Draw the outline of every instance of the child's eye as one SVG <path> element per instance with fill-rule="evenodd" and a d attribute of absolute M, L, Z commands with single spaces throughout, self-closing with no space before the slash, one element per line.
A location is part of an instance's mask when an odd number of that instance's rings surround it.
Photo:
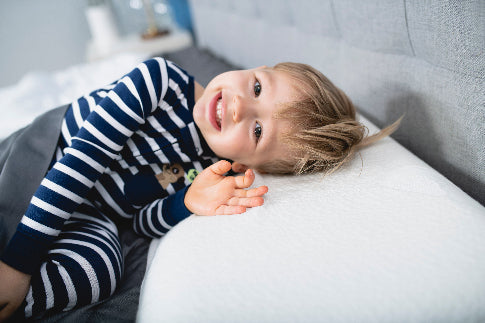
<path fill-rule="evenodd" d="M 259 80 L 256 79 L 255 83 L 254 84 L 254 93 L 257 98 L 261 93 L 262 89 L 262 87 L 260 83 Z"/>
<path fill-rule="evenodd" d="M 255 127 L 254 131 L 254 135 L 256 139 L 256 142 L 258 142 L 260 137 L 261 137 L 262 133 L 262 128 L 261 126 L 257 121 Z"/>

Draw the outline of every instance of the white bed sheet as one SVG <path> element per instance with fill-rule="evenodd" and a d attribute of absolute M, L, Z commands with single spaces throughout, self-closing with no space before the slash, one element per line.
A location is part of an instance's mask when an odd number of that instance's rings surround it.
<path fill-rule="evenodd" d="M 90 63 L 79 64 L 68 68 L 52 72 L 40 71 L 33 71 L 27 74 L 17 83 L 0 89 L 0 115 L 0 139 L 4 138 L 13 132 L 28 124 L 37 116 L 48 110 L 70 102 L 95 89 L 110 83 L 129 71 L 146 58 L 146 54 L 136 53 L 127 53 L 115 56 L 111 58 Z"/>
<path fill-rule="evenodd" d="M 295 177 L 257 176 L 256 185 L 266 184 L 270 187 L 264 206 L 253 209 L 242 215 L 205 217 L 192 216 L 177 225 L 163 238 L 152 243 L 150 264 L 142 287 L 138 322 L 467 322 L 485 322 L 485 208 L 392 139 L 388 138 L 365 149 L 349 165 L 323 179 L 321 175 Z"/>

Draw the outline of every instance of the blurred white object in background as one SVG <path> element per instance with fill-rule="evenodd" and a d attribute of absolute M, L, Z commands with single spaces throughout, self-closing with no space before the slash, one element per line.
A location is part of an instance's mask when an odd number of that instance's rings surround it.
<path fill-rule="evenodd" d="M 126 52 L 137 52 L 144 53 L 149 56 L 164 54 L 183 49 L 188 47 L 193 44 L 191 31 L 180 28 L 172 19 L 168 4 L 163 0 L 146 0 L 112 1 L 110 7 L 101 0 L 90 0 L 97 5 L 92 5 L 87 9 L 96 8 L 104 8 L 110 16 L 108 20 L 112 22 L 116 35 L 110 38 L 102 32 L 100 38 L 96 39 L 93 32 L 93 39 L 88 43 L 86 51 L 86 60 L 92 61 L 104 58 L 113 55 Z M 105 28 L 102 24 L 98 24 L 96 20 L 102 16 L 94 12 L 94 26 L 101 28 Z M 121 31 L 119 34 L 114 25 L 116 20 Z M 105 41 L 108 45 L 102 43 L 98 44 L 98 39 L 100 42 Z M 106 27 L 110 34 L 109 27 Z"/>
<path fill-rule="evenodd" d="M 117 43 L 119 39 L 119 35 L 113 14 L 109 5 L 103 2 L 101 2 L 94 5 L 90 5 L 86 7 L 85 12 L 86 16 L 93 40 L 93 46 L 95 46 L 97 51 L 105 55 L 109 53 L 112 46 Z"/>
<path fill-rule="evenodd" d="M 133 34 L 122 37 L 114 44 L 109 48 L 108 52 L 103 52 L 98 50 L 94 43 L 89 43 L 87 47 L 86 56 L 87 61 L 93 61 L 105 58 L 111 55 L 122 53 L 143 53 L 148 56 L 159 55 L 168 53 L 186 48 L 192 45 L 193 41 L 190 32 L 183 30 L 172 30 L 170 33 L 162 37 L 157 37 L 149 39 L 144 39 L 137 34 Z"/>
<path fill-rule="evenodd" d="M 28 73 L 16 84 L 0 89 L 0 116 L 0 140 L 20 128 L 27 125 L 37 116 L 48 110 L 70 102 L 95 89 L 110 83 L 127 73 L 148 56 L 146 54 L 138 53 L 124 53 L 104 60 L 100 60 L 92 63 L 86 63 L 72 66 L 66 69 L 52 72 L 37 71 Z"/>

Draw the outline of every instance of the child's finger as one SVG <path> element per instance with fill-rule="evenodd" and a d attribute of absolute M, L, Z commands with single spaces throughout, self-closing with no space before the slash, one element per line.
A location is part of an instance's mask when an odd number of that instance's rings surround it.
<path fill-rule="evenodd" d="M 238 206 L 221 205 L 214 211 L 216 211 L 216 215 L 223 215 L 240 214 L 245 212 L 247 207 L 241 206 L 236 205 Z"/>
<path fill-rule="evenodd" d="M 264 204 L 264 199 L 261 197 L 253 197 L 243 198 L 233 197 L 227 201 L 227 205 L 232 206 L 233 206 L 256 207 Z"/>
<path fill-rule="evenodd" d="M 235 190 L 235 194 L 233 194 L 237 197 L 252 197 L 261 196 L 267 193 L 268 191 L 268 187 L 266 186 L 258 186 L 260 187 L 249 189 L 250 190 L 239 189 Z"/>
<path fill-rule="evenodd" d="M 241 188 L 246 188 L 250 187 L 253 183 L 255 178 L 254 172 L 250 169 L 248 169 L 243 176 L 239 176 L 235 177 L 235 178 L 236 187 Z"/>
<path fill-rule="evenodd" d="M 221 160 L 215 163 L 210 166 L 209 167 L 210 170 L 217 175 L 223 175 L 228 172 L 231 168 L 231 164 L 227 161 L 225 160 Z"/>
<path fill-rule="evenodd" d="M 8 318 L 15 312 L 16 308 L 15 306 L 14 306 L 10 303 L 6 304 L 5 304 L 0 311 L 0 321 L 2 321 L 2 322 Z"/>

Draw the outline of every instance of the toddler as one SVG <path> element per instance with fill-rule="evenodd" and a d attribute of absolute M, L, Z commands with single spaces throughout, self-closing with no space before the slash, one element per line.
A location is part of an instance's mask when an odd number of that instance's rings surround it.
<path fill-rule="evenodd" d="M 106 299 L 113 293 L 122 275 L 123 261 L 116 224 L 130 218 L 136 233 L 149 237 L 159 237 L 192 213 L 200 215 L 235 214 L 245 212 L 247 208 L 262 206 L 267 187 L 250 188 L 255 178 L 254 170 L 267 173 L 292 174 L 332 171 L 348 160 L 356 149 L 391 133 L 397 126 L 398 122 L 375 135 L 366 138 L 366 128 L 355 119 L 355 109 L 348 97 L 318 71 L 307 65 L 294 63 L 282 63 L 275 66 L 223 73 L 212 80 L 205 89 L 180 67 L 161 58 L 153 58 L 143 63 L 117 81 L 80 98 L 69 106 L 63 121 L 58 144 L 49 169 L 2 256 L 0 264 L 0 322 L 18 310 L 26 317 L 38 317 L 50 312 L 59 312 Z M 241 176 L 227 175 L 231 170 Z"/>

